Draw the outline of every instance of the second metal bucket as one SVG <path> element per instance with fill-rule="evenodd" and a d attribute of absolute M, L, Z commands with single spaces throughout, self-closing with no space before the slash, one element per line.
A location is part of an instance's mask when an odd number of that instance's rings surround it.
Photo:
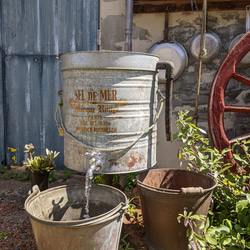
<path fill-rule="evenodd" d="M 53 250 L 57 249 L 64 250 L 74 249 L 99 250 L 117 250 L 119 246 L 120 237 L 123 220 L 123 216 L 128 202 L 124 193 L 117 189 L 106 185 L 93 185 L 90 192 L 89 209 L 90 219 L 84 219 L 85 208 L 86 200 L 84 194 L 85 185 L 75 185 L 71 186 L 61 186 L 44 191 L 35 190 L 25 201 L 25 208 L 31 222 L 38 249 L 41 250 Z"/>
<path fill-rule="evenodd" d="M 95 51 L 91 52 L 82 52 L 70 53 L 63 55 L 61 63 L 63 83 L 63 90 L 62 99 L 63 103 L 64 149 L 64 164 L 69 168 L 82 172 L 86 172 L 88 168 L 89 158 L 86 154 L 88 152 L 100 152 L 100 158 L 104 164 L 104 168 L 97 173 L 119 174 L 144 170 L 156 165 L 156 124 L 158 115 L 157 112 L 157 64 L 160 59 L 156 56 L 148 54 L 128 52 Z"/>
<path fill-rule="evenodd" d="M 183 223 L 178 223 L 177 218 L 179 214 L 183 214 L 184 210 L 188 212 L 194 212 L 192 214 L 207 215 L 213 190 L 217 184 L 216 180 L 204 175 L 190 171 L 173 169 L 154 169 L 137 175 L 137 184 L 142 210 L 143 220 L 145 228 L 147 245 L 149 250 L 184 250 L 188 249 L 188 241 L 186 235 L 186 228 Z"/>

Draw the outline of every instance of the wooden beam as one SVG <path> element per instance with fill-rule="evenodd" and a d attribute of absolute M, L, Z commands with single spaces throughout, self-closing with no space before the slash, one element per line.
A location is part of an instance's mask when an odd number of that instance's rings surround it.
<path fill-rule="evenodd" d="M 190 0 L 174 0 L 176 1 L 170 0 L 163 1 L 155 0 L 141 0 L 143 1 L 138 0 L 134 2 L 134 6 L 133 8 L 134 14 L 139 13 L 163 13 L 167 9 L 171 12 L 181 12 L 192 11 L 191 2 Z M 240 0 L 213 0 L 209 1 L 209 0 L 208 1 L 207 5 L 208 11 L 229 10 L 244 10 L 246 9 L 246 5 L 250 4 L 250 1 Z M 198 10 L 202 11 L 203 0 L 196 0 Z M 196 10 L 196 6 L 194 4 L 193 6 L 193 10 Z"/>

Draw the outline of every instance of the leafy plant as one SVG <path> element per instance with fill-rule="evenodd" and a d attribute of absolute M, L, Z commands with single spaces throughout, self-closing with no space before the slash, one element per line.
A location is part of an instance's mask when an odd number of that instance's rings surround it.
<path fill-rule="evenodd" d="M 71 178 L 73 173 L 74 172 L 70 169 L 66 169 L 62 172 L 64 172 L 64 178 L 62 179 L 66 180 Z"/>
<path fill-rule="evenodd" d="M 11 233 L 7 232 L 9 233 L 1 232 L 0 235 L 0 240 L 2 240 L 6 239 L 6 237 Z"/>
<path fill-rule="evenodd" d="M 29 153 L 29 157 L 25 157 L 27 158 L 23 161 L 23 166 L 28 167 L 32 172 L 36 171 L 41 172 L 46 171 L 50 171 L 54 169 L 55 168 L 54 159 L 58 156 L 60 152 L 52 151 L 51 151 L 46 148 L 46 155 L 44 155 L 32 156 L 36 153 L 32 150 L 34 150 L 34 147 L 32 143 L 25 145 L 25 153 Z"/>
<path fill-rule="evenodd" d="M 130 199 L 128 204 L 129 206 L 126 211 L 126 213 L 127 213 L 132 217 L 133 217 L 135 221 L 139 222 L 139 218 L 140 214 L 139 213 L 136 209 L 136 206 L 131 202 L 135 199 L 137 199 L 140 197 L 136 196 L 138 197 L 134 197 Z"/>
<path fill-rule="evenodd" d="M 237 173 L 230 172 L 230 169 L 233 165 L 231 161 L 225 162 L 223 160 L 227 152 L 232 150 L 234 157 L 243 168 L 248 168 L 250 165 L 250 153 L 249 148 L 250 140 L 237 141 L 232 147 L 232 149 L 225 149 L 221 152 L 210 146 L 208 138 L 204 137 L 204 132 L 189 121 L 193 120 L 190 116 L 186 118 L 188 111 L 179 111 L 179 119 L 175 122 L 179 131 L 173 135 L 174 140 L 179 139 L 184 143 L 183 147 L 179 150 L 179 158 L 182 158 L 188 162 L 188 169 L 193 171 L 200 172 L 204 174 L 212 176 L 218 180 L 218 184 L 213 193 L 214 207 L 213 211 L 209 212 L 206 225 L 203 230 L 203 234 L 199 235 L 195 245 L 191 245 L 196 235 L 194 228 L 188 222 L 189 228 L 190 249 L 225 249 L 229 250 L 238 249 L 250 249 L 250 207 L 249 172 L 242 172 L 239 168 Z M 193 215 L 189 214 L 179 215 L 184 218 L 189 222 Z"/>
<path fill-rule="evenodd" d="M 134 181 L 136 177 L 136 176 L 138 173 L 136 172 L 134 173 L 130 173 L 126 175 L 126 184 L 125 191 L 128 192 L 132 190 L 136 187 L 136 182 Z"/>
<path fill-rule="evenodd" d="M 116 184 L 120 187 L 118 188 L 123 188 L 123 184 L 120 179 L 120 175 L 118 174 L 114 174 L 112 181 L 113 186 L 114 185 Z"/>
<path fill-rule="evenodd" d="M 193 249 L 197 249 L 206 250 L 206 242 L 204 238 L 200 236 L 198 232 L 203 229 L 203 230 L 207 229 L 207 223 L 206 216 L 202 215 L 193 215 L 192 212 L 189 212 L 189 213 L 185 210 L 184 209 L 184 213 L 179 215 L 177 218 L 178 222 L 181 223 L 181 219 L 183 218 L 185 227 L 188 227 L 187 232 L 188 239 L 192 248 Z M 199 226 L 198 224 L 199 222 Z"/>
<path fill-rule="evenodd" d="M 51 171 L 49 175 L 49 183 L 51 183 L 59 179 L 59 175 L 55 174 L 54 171 Z"/>
<path fill-rule="evenodd" d="M 25 172 L 19 173 L 14 175 L 13 178 L 21 181 L 30 181 L 30 176 L 28 172 L 27 171 L 23 171 Z"/>
<path fill-rule="evenodd" d="M 129 247 L 130 245 L 129 241 L 128 244 L 125 239 L 126 239 L 127 236 L 131 234 L 131 232 L 127 233 L 120 241 L 119 248 L 119 250 L 132 250 L 135 248 L 131 248 Z"/>
<path fill-rule="evenodd" d="M 95 176 L 94 180 L 93 178 L 93 183 L 96 184 L 105 184 L 104 175 L 103 174 Z"/>
<path fill-rule="evenodd" d="M 6 165 L 2 167 L 0 167 L 0 179 L 7 180 L 13 179 L 23 181 L 30 181 L 30 177 L 28 172 L 25 171 L 20 173 L 15 173 L 11 167 L 7 165 Z"/>
<path fill-rule="evenodd" d="M 124 189 L 126 192 L 130 192 L 135 186 L 136 188 L 136 183 L 134 182 L 135 178 L 138 173 L 130 173 L 126 174 L 126 185 Z M 94 179 L 93 178 L 93 183 L 98 184 L 105 184 L 104 175 L 100 174 L 102 175 L 96 175 Z M 121 181 L 120 180 L 120 176 L 119 174 L 115 174 L 113 177 L 112 182 L 114 185 L 117 184 L 122 188 L 123 188 L 123 185 Z"/>

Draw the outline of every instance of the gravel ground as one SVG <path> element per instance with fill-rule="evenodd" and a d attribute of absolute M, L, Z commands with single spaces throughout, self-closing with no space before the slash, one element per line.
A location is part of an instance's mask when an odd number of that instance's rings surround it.
<path fill-rule="evenodd" d="M 27 195 L 30 188 L 30 183 L 26 182 L 21 182 L 14 180 L 4 180 L 0 182 L 0 219 L 0 233 L 4 233 L 7 234 L 4 239 L 0 240 L 0 249 L 13 249 L 17 250 L 21 249 L 25 250 L 30 249 L 34 250 L 37 249 L 34 237 L 29 219 L 25 211 L 24 207 L 24 203 L 28 195 Z"/>
<path fill-rule="evenodd" d="M 0 238 L 4 234 L 5 235 L 4 239 L 0 239 L 0 250 L 6 249 L 9 250 L 35 250 L 37 249 L 32 228 L 24 207 L 24 203 L 28 195 L 31 186 L 30 182 L 23 182 L 11 179 L 12 180 L 0 180 Z M 142 223 L 139 223 L 132 218 L 128 213 L 124 217 L 124 221 L 122 230 L 121 239 L 126 235 L 125 239 L 126 244 L 123 244 L 123 248 L 127 250 L 126 246 L 129 244 L 130 249 L 146 249 L 144 231 Z M 49 184 L 49 188 L 62 185 L 82 184 L 83 176 L 74 175 L 74 176 L 66 181 L 60 179 L 53 183 Z M 141 212 L 139 205 L 139 200 L 137 199 L 132 200 L 136 206 L 135 210 L 139 213 L 142 221 Z M 138 196 L 136 190 L 129 196 Z"/>

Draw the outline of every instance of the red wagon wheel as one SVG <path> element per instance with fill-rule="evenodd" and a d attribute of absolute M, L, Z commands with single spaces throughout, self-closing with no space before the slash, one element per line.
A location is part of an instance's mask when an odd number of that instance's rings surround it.
<path fill-rule="evenodd" d="M 217 72 L 213 81 L 212 86 L 210 92 L 208 110 L 209 108 L 209 124 L 210 134 L 214 145 L 220 152 L 225 148 L 230 148 L 235 139 L 229 140 L 225 132 L 224 124 L 223 120 L 224 112 L 250 113 L 250 107 L 242 106 L 236 106 L 226 105 L 224 99 L 225 91 L 229 83 L 230 79 L 234 79 L 246 85 L 250 86 L 250 78 L 240 73 L 236 72 L 236 68 L 244 56 L 249 52 L 250 48 L 250 32 L 247 32 L 242 38 L 232 49 L 226 57 Z M 246 134 L 237 139 L 241 140 L 250 138 L 250 134 Z M 232 151 L 227 154 L 225 161 L 233 157 Z M 231 170 L 232 172 L 236 171 L 236 162 L 234 159 L 234 166 Z"/>

